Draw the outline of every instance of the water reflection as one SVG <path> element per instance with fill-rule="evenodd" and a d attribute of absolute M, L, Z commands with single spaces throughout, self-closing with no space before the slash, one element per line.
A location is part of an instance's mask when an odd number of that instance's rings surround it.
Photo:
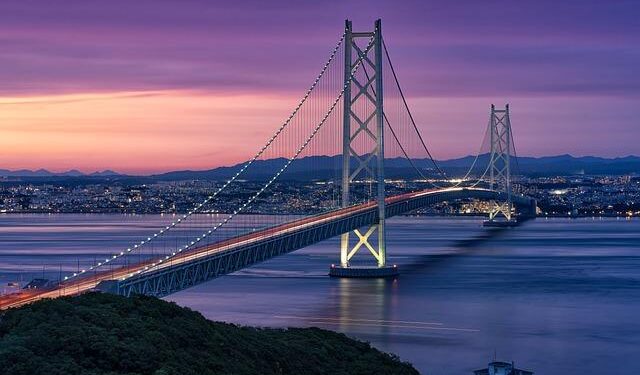
<path fill-rule="evenodd" d="M 394 306 L 394 292 L 397 279 L 373 279 L 369 280 L 342 278 L 335 281 L 329 291 L 333 301 L 339 301 L 335 309 L 337 325 L 334 329 L 345 332 L 365 330 L 388 338 L 389 324 L 392 318 L 392 313 Z M 324 323 L 320 321 L 315 323 Z"/>

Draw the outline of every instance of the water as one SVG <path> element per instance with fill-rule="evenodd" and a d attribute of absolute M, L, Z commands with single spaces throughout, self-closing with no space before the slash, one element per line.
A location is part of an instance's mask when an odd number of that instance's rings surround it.
<path fill-rule="evenodd" d="M 389 220 L 388 244 L 389 262 L 399 265 L 403 274 L 395 281 L 331 279 L 326 276 L 328 265 L 338 260 L 338 241 L 332 240 L 286 255 L 171 296 L 166 298 L 199 311 L 212 319 L 257 326 L 317 326 L 338 331 L 370 342 L 379 349 L 395 353 L 427 374 L 467 374 L 485 365 L 494 355 L 540 374 L 636 374 L 640 369 L 640 219 L 539 219 L 522 227 L 499 231 L 483 229 L 478 218 L 427 218 L 403 217 Z M 76 257 L 82 263 L 116 250 L 169 220 L 167 216 L 81 215 L 0 215 L 0 280 L 4 286 L 6 281 L 42 275 L 42 263 L 48 263 L 45 276 L 56 277 L 57 273 L 76 269 Z"/>

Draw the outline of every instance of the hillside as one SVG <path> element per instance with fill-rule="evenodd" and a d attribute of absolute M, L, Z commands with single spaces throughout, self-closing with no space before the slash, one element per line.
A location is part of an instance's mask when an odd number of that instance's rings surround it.
<path fill-rule="evenodd" d="M 140 296 L 128 298 L 105 294 L 92 293 L 76 297 L 42 301 L 3 313 L 0 317 L 0 374 L 32 375 L 113 374 L 181 374 L 185 375 L 228 374 L 240 375 L 247 374 L 419 374 L 414 368 L 392 356 L 378 351 L 365 343 L 353 340 L 341 334 L 315 328 L 303 329 L 259 329 L 209 321 L 198 313 L 155 298 Z"/>

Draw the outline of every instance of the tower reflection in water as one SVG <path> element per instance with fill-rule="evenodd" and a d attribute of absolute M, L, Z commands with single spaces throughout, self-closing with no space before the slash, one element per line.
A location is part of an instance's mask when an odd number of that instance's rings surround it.
<path fill-rule="evenodd" d="M 399 279 L 360 279 L 342 278 L 335 281 L 330 289 L 329 308 L 324 315 L 328 318 L 309 322 L 345 333 L 359 335 L 374 335 L 384 339 L 390 337 L 394 316 L 394 311 L 397 304 L 397 292 Z"/>

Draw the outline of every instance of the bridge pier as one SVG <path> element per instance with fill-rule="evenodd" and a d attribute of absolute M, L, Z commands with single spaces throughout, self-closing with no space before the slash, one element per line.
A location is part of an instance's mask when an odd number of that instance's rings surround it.
<path fill-rule="evenodd" d="M 347 267 L 332 265 L 329 272 L 329 276 L 333 277 L 348 278 L 389 278 L 398 276 L 399 271 L 396 265 L 390 266 L 378 267 L 372 266 L 368 267 L 364 266 L 354 267 L 347 266 Z"/>
<path fill-rule="evenodd" d="M 483 226 L 488 227 L 514 227 L 519 225 L 526 221 L 534 219 L 537 217 L 537 201 L 530 197 L 528 202 L 517 207 L 517 215 L 509 220 L 486 220 L 483 222 Z M 522 200 L 525 197 L 521 197 Z"/>

